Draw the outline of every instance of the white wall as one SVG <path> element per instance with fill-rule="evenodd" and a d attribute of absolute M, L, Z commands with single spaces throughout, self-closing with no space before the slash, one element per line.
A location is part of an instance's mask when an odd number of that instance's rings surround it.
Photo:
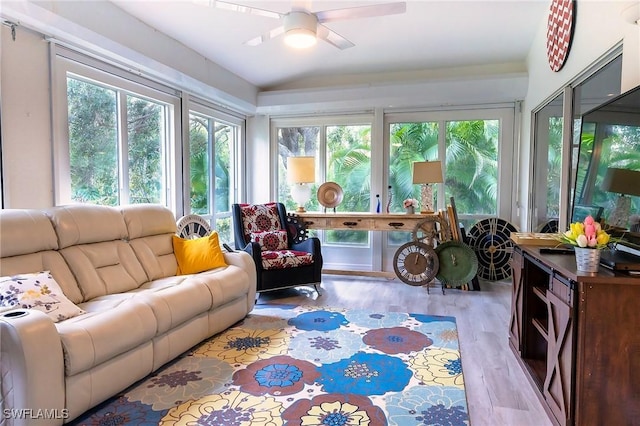
<path fill-rule="evenodd" d="M 10 28 L 3 25 L 1 29 L 1 51 L 0 80 L 2 108 L 2 141 L 5 207 L 18 208 L 39 208 L 53 206 L 51 122 L 48 45 L 40 36 L 32 32 L 18 29 L 16 40 L 12 41 Z"/>
<path fill-rule="evenodd" d="M 531 197 L 529 186 L 529 168 L 531 164 L 531 133 L 532 112 L 553 94 L 557 92 L 573 80 L 619 43 L 623 42 L 622 93 L 640 84 L 640 25 L 634 23 L 634 19 L 640 18 L 640 1 L 578 1 L 573 41 L 568 57 L 563 68 L 558 72 L 552 72 L 547 62 L 546 47 L 546 21 L 540 28 L 532 45 L 528 58 L 529 84 L 524 104 L 521 155 L 520 161 L 523 168 L 520 173 L 519 216 L 521 229 L 525 230 L 528 219 L 527 206 Z"/>

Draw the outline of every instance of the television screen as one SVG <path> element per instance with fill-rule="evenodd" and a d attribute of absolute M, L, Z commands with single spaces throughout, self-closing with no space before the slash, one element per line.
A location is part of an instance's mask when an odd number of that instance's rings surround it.
<path fill-rule="evenodd" d="M 631 90 L 582 115 L 579 154 L 577 164 L 572 217 L 571 222 L 581 221 L 590 213 L 595 219 L 599 215 L 602 223 L 616 235 L 631 243 L 640 247 L 640 86 Z"/>

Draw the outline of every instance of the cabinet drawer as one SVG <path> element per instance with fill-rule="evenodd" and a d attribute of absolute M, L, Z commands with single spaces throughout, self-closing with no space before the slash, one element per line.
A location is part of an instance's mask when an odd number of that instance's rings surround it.
<path fill-rule="evenodd" d="M 402 218 L 392 219 L 377 220 L 374 222 L 375 230 L 386 231 L 413 231 L 415 225 L 415 221 L 413 222 L 405 220 L 402 220 Z"/>
<path fill-rule="evenodd" d="M 327 229 L 328 219 L 324 218 L 303 218 L 304 222 L 308 229 Z"/>
<path fill-rule="evenodd" d="M 365 230 L 372 229 L 374 222 L 372 219 L 350 218 L 328 218 L 327 221 L 328 229 L 356 229 Z"/>

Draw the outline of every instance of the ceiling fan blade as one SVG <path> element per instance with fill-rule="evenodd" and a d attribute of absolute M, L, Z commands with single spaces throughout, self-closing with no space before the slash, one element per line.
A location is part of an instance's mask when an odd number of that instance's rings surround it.
<path fill-rule="evenodd" d="M 284 33 L 284 26 L 280 26 L 271 30 L 270 31 L 259 36 L 244 42 L 244 44 L 251 46 L 256 46 L 263 43 L 268 41 Z"/>
<path fill-rule="evenodd" d="M 353 43 L 335 32 L 323 25 L 319 24 L 317 28 L 317 37 L 338 48 L 342 50 L 355 46 Z"/>
<path fill-rule="evenodd" d="M 195 0 L 195 3 L 209 6 L 210 7 L 214 7 L 219 9 L 256 15 L 279 19 L 284 15 L 282 14 L 267 10 L 251 7 L 241 5 L 233 3 L 223 1 L 211 0 Z"/>
<path fill-rule="evenodd" d="M 401 14 L 406 12 L 406 2 L 397 2 L 395 3 L 389 3 L 357 7 L 331 10 L 321 11 L 315 13 L 320 23 L 351 19 L 373 17 L 397 14 Z"/>

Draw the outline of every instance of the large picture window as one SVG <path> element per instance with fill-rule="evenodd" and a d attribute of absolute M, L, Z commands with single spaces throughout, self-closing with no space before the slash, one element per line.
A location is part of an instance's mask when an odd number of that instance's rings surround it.
<path fill-rule="evenodd" d="M 218 112 L 207 107 L 194 105 L 189 115 L 189 173 L 190 177 L 189 200 L 190 213 L 201 215 L 210 222 L 211 226 L 219 233 L 221 242 L 233 242 L 232 231 L 231 204 L 237 201 L 239 151 L 241 138 L 241 121 L 230 117 L 224 117 Z"/>
<path fill-rule="evenodd" d="M 56 125 L 56 204 L 80 202 L 114 206 L 123 204 L 156 203 L 175 208 L 176 187 L 173 183 L 178 177 L 175 171 L 175 158 L 172 154 L 176 145 L 175 115 L 179 112 L 179 96 L 134 82 L 104 70 L 62 57 L 58 57 L 57 104 Z"/>

